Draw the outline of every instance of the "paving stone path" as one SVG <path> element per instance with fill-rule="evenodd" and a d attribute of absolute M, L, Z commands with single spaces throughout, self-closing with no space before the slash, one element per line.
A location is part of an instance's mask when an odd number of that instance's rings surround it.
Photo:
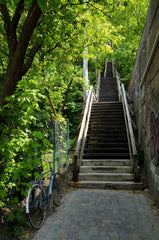
<path fill-rule="evenodd" d="M 77 189 L 79 190 L 74 190 L 66 195 L 65 203 L 57 209 L 49 216 L 44 225 L 34 236 L 33 240 L 159 240 L 159 216 L 152 207 L 152 202 L 145 194 L 141 193 L 121 191 L 95 190 Z"/>

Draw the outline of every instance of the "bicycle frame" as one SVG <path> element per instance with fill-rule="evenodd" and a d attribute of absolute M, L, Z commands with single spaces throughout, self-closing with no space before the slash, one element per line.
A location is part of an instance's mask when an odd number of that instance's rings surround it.
<path fill-rule="evenodd" d="M 49 169 L 49 170 L 41 174 L 41 178 L 39 179 L 40 181 L 40 188 L 44 190 L 45 198 L 46 196 L 46 200 L 45 204 L 47 201 L 47 204 L 49 200 L 49 196 L 53 195 L 52 194 L 52 191 L 53 181 L 56 174 L 56 172 L 53 172 L 52 168 Z M 44 189 L 43 183 L 43 179 L 42 179 L 44 175 L 48 174 L 46 173 L 51 173 L 50 178 L 48 190 L 47 196 L 46 194 L 45 187 Z M 26 201 L 26 213 L 29 213 L 28 202 L 29 200 L 27 196 Z M 42 204 L 42 190 L 40 193 L 40 204 L 42 207 L 43 202 Z M 28 193 L 28 197 L 30 194 L 31 188 L 30 188 Z M 33 200 L 36 202 L 36 199 Z"/>
<path fill-rule="evenodd" d="M 49 170 L 41 174 L 40 185 L 41 186 L 43 187 L 43 182 L 42 177 L 48 173 L 51 172 L 49 185 L 48 189 L 47 200 L 51 194 L 52 196 L 52 190 L 53 180 L 56 173 L 57 172 L 54 173 L 52 169 L 49 169 Z"/>
<path fill-rule="evenodd" d="M 26 212 L 28 215 L 29 220 L 33 228 L 38 229 L 41 227 L 44 222 L 46 215 L 46 210 L 48 206 L 51 210 L 54 205 L 58 207 L 59 206 L 63 203 L 64 197 L 64 193 L 63 188 L 60 187 L 60 183 L 62 187 L 62 183 L 60 179 L 60 174 L 59 174 L 53 170 L 51 166 L 52 162 L 49 162 L 45 160 L 48 164 L 49 163 L 50 169 L 42 173 L 40 178 L 29 188 L 28 195 L 26 199 Z M 48 181 L 46 186 L 44 180 L 43 182 L 44 177 L 47 173 L 48 175 Z M 47 186 L 47 193 L 45 190 Z M 59 175 L 57 177 L 56 173 L 57 174 Z M 54 183 L 55 180 L 55 185 Z"/>

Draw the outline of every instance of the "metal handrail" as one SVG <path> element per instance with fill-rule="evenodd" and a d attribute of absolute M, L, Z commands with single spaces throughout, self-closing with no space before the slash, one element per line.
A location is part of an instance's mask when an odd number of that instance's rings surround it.
<path fill-rule="evenodd" d="M 125 122 L 126 126 L 128 141 L 130 156 L 132 162 L 132 166 L 135 174 L 135 179 L 138 180 L 139 178 L 138 168 L 137 159 L 137 150 L 135 140 L 134 133 L 132 125 L 132 121 L 129 109 L 129 107 L 128 103 L 125 89 L 124 85 L 121 81 L 120 77 L 116 69 L 115 70 L 115 74 L 117 82 L 118 91 L 119 97 L 119 101 L 122 102 L 124 113 Z"/>
<path fill-rule="evenodd" d="M 131 143 L 132 154 L 135 155 L 137 154 L 136 146 L 135 141 L 135 139 L 133 131 L 132 123 L 130 114 L 127 100 L 126 96 L 126 92 L 125 89 L 124 84 L 121 83 L 122 93 L 122 98 L 123 106 L 125 110 L 126 116 L 126 120 L 128 125 L 128 129 Z"/>
<path fill-rule="evenodd" d="M 97 102 L 99 99 L 100 85 L 101 74 L 100 70 L 98 73 L 97 80 L 97 84 L 96 87 L 97 85 L 96 90 Z"/>
<path fill-rule="evenodd" d="M 105 65 L 104 78 L 106 78 L 107 69 L 107 65 L 108 59 L 106 59 Z"/>
<path fill-rule="evenodd" d="M 96 95 L 92 86 L 91 86 L 89 90 L 89 91 L 86 102 L 84 113 L 83 117 L 79 134 L 77 142 L 76 147 L 74 158 L 74 173 L 73 180 L 76 181 L 78 180 L 78 176 L 79 168 L 81 161 L 85 145 L 86 139 L 89 123 L 91 111 L 92 105 L 93 102 L 97 102 L 97 100 Z"/>
<path fill-rule="evenodd" d="M 121 103 L 122 100 L 121 95 L 122 97 L 121 83 L 121 81 L 118 73 L 116 69 L 115 70 L 115 75 L 117 83 L 118 93 L 119 100 Z M 114 68 L 114 67 L 113 66 L 113 68 Z"/>

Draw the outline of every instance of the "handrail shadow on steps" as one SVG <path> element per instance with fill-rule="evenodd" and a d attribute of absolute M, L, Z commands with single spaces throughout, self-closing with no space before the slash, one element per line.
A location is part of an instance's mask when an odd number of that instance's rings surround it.
<path fill-rule="evenodd" d="M 73 177 L 73 181 L 76 182 L 78 181 L 78 177 L 79 169 L 81 162 L 86 141 L 87 134 L 89 123 L 91 111 L 92 106 L 93 102 L 97 102 L 97 98 L 92 85 L 90 88 L 88 94 L 84 111 L 83 119 L 82 121 L 80 130 L 76 146 L 74 158 L 74 166 Z"/>

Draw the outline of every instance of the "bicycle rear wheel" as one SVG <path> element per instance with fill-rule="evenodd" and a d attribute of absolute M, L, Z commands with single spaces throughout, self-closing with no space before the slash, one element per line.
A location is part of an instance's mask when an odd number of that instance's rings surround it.
<path fill-rule="evenodd" d="M 65 193 L 65 185 L 63 179 L 61 175 L 56 173 L 54 177 L 53 184 L 52 195 L 53 193 L 53 202 L 56 206 L 60 206 L 64 201 Z"/>
<path fill-rule="evenodd" d="M 39 184 L 34 184 L 32 190 L 30 187 L 26 201 L 26 212 L 28 216 L 30 223 L 34 229 L 40 229 L 44 222 L 46 214 L 46 198 L 44 190 L 43 190 Z"/>

